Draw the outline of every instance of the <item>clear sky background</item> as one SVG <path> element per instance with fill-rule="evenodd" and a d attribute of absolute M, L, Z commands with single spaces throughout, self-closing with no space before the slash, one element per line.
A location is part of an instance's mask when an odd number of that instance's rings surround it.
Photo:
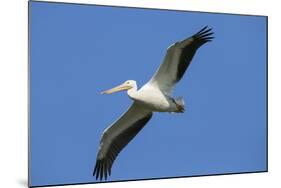
<path fill-rule="evenodd" d="M 30 33 L 31 119 L 30 140 L 31 152 L 30 165 L 31 185 L 60 184 L 92 182 L 96 181 L 92 174 L 94 167 L 100 136 L 104 129 L 121 115 L 132 103 L 125 92 L 111 95 L 100 95 L 100 91 L 110 88 L 128 79 L 135 79 L 140 87 L 150 79 L 162 61 L 168 46 L 195 33 L 207 24 L 214 29 L 215 37 L 214 41 L 205 45 L 199 49 L 184 77 L 175 89 L 174 96 L 184 96 L 186 104 L 186 112 L 182 114 L 156 113 L 148 124 L 120 154 L 114 163 L 109 181 L 214 174 L 259 171 L 266 171 L 266 18 L 262 17 L 171 11 L 125 8 L 30 2 Z"/>

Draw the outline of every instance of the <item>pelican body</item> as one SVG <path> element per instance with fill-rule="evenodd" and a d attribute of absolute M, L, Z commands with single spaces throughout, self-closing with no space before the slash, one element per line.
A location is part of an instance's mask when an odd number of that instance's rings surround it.
<path fill-rule="evenodd" d="M 105 129 L 101 137 L 96 163 L 93 174 L 96 178 L 101 180 L 111 174 L 112 164 L 120 152 L 137 134 L 147 123 L 151 118 L 154 112 L 159 112 L 184 113 L 184 101 L 182 97 L 176 98 L 172 98 L 172 92 L 175 84 L 179 82 L 183 76 L 198 48 L 210 41 L 214 38 L 210 28 L 206 26 L 194 35 L 181 41 L 175 43 L 168 47 L 166 55 L 163 62 L 150 80 L 142 87 L 138 90 L 136 81 L 132 80 L 128 80 L 120 85 L 105 91 L 101 94 L 110 94 L 121 91 L 127 90 L 127 94 L 133 101 L 132 105 L 129 108 L 123 115 L 111 125 Z"/>
<path fill-rule="evenodd" d="M 157 87 L 151 83 L 148 83 L 143 86 L 140 90 L 137 90 L 137 85 L 136 81 L 132 80 L 127 80 L 122 84 L 112 89 L 102 92 L 104 94 L 108 94 L 124 90 L 127 90 L 127 93 L 130 98 L 137 104 L 141 106 L 154 112 L 183 112 L 184 110 L 184 105 L 183 100 L 174 99 L 163 92 Z"/>

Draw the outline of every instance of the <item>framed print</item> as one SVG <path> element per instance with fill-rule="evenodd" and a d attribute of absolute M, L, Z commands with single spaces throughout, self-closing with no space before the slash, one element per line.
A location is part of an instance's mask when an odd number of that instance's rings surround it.
<path fill-rule="evenodd" d="M 138 8 L 29 1 L 29 167 L 29 187 L 140 180 L 258 172 L 267 172 L 267 16 L 244 15 Z"/>

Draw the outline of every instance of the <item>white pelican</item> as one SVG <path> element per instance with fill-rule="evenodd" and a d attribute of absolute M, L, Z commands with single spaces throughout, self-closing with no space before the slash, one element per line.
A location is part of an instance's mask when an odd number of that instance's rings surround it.
<path fill-rule="evenodd" d="M 127 90 L 128 95 L 134 102 L 124 114 L 116 121 L 112 125 L 105 129 L 101 137 L 97 158 L 93 174 L 96 178 L 101 180 L 111 174 L 111 168 L 115 159 L 121 150 L 130 142 L 152 117 L 153 112 L 171 112 L 180 113 L 184 112 L 184 102 L 181 97 L 176 99 L 171 96 L 174 85 L 181 79 L 190 63 L 197 49 L 204 44 L 210 41 L 214 38 L 212 35 L 211 29 L 206 26 L 194 35 L 184 40 L 172 44 L 167 50 L 164 61 L 148 83 L 145 84 L 141 89 L 137 90 L 137 83 L 133 80 L 129 80 L 116 87 L 103 92 L 101 94 L 109 94 L 123 90 Z"/>

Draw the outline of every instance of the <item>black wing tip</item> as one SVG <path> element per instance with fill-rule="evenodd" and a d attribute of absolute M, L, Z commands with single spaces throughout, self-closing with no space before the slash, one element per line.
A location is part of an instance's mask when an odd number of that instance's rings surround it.
<path fill-rule="evenodd" d="M 100 168 L 100 160 L 97 160 L 95 166 L 93 174 L 93 176 L 96 176 L 96 181 L 98 179 Z"/>
<path fill-rule="evenodd" d="M 193 36 L 194 39 L 197 40 L 201 41 L 200 43 L 204 44 L 204 43 L 212 41 L 214 38 L 213 34 L 215 33 L 212 30 L 214 29 L 212 28 L 207 25 L 207 26 L 204 27 L 194 35 Z"/>
<path fill-rule="evenodd" d="M 107 180 L 107 177 L 111 175 L 111 168 L 108 163 L 107 163 L 105 159 L 97 159 L 95 167 L 92 175 L 95 176 L 96 180 L 98 180 L 98 178 L 101 182 L 102 181 L 104 177 L 104 180 Z"/>

